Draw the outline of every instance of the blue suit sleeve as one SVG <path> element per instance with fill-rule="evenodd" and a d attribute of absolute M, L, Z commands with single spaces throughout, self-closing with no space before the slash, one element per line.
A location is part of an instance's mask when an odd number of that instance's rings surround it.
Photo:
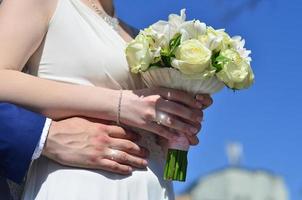
<path fill-rule="evenodd" d="M 30 164 L 33 153 L 40 139 L 44 125 L 45 121 L 45 117 L 36 113 L 34 113 L 22 108 L 11 104 L 5 103 L 0 103 L 0 176 L 10 179 L 15 182 L 20 183 L 23 179 Z"/>

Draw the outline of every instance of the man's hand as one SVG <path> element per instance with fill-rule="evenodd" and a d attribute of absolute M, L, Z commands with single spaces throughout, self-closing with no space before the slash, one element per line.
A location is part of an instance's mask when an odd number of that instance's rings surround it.
<path fill-rule="evenodd" d="M 56 122 L 54 120 L 51 125 L 45 147 L 42 154 L 47 157 L 61 164 L 70 166 L 93 169 L 100 169 L 120 174 L 129 174 L 133 171 L 133 167 L 140 168 L 145 168 L 147 164 L 146 158 L 149 151 L 141 147 L 134 142 L 139 139 L 139 135 L 125 130 L 119 126 L 107 125 L 102 122 L 90 121 L 86 119 L 76 117 Z"/>

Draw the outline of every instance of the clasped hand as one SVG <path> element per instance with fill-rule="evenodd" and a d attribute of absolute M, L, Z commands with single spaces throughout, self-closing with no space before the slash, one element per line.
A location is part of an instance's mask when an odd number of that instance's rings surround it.
<path fill-rule="evenodd" d="M 201 129 L 201 123 L 203 119 L 203 110 L 212 104 L 212 98 L 206 94 L 198 95 L 195 97 L 182 91 L 164 88 L 157 88 L 155 89 L 146 89 L 131 91 L 130 90 L 124 91 L 120 112 L 120 121 L 124 124 L 134 127 L 140 128 L 154 133 L 167 139 L 172 139 L 178 135 L 174 133 L 179 132 L 184 133 L 188 138 L 192 145 L 196 145 L 198 142 L 196 135 Z"/>
<path fill-rule="evenodd" d="M 120 127 L 107 124 L 107 126 L 105 121 L 79 118 L 75 117 L 59 121 L 53 121 L 51 125 L 45 147 L 42 154 L 64 165 L 94 169 L 101 169 L 120 174 L 131 174 L 134 168 L 145 168 L 147 165 L 148 150 L 136 144 L 139 135 Z M 181 132 L 186 134 L 191 144 L 195 146 L 198 142 L 196 134 L 200 129 L 203 116 L 203 109 L 212 104 L 212 98 L 208 95 L 197 95 L 196 98 L 186 93 L 175 90 L 161 88 L 159 89 L 148 89 L 133 91 L 124 91 L 121 108 L 121 123 L 153 132 L 162 138 L 171 138 L 175 137 L 175 132 Z"/>

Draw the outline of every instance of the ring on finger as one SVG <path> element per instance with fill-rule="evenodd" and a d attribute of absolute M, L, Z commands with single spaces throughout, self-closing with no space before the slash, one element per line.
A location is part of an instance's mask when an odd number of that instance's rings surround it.
<path fill-rule="evenodd" d="M 116 151 L 118 150 L 112 149 L 111 148 L 109 155 L 110 160 L 114 161 L 117 157 L 118 152 Z"/>
<path fill-rule="evenodd" d="M 165 121 L 166 121 L 168 117 L 167 114 L 161 111 L 157 111 L 156 113 L 155 122 L 159 125 L 160 125 Z"/>

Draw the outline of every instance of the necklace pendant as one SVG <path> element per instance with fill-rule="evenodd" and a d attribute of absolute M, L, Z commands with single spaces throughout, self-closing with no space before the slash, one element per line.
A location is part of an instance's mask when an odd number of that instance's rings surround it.
<path fill-rule="evenodd" d="M 119 25 L 119 21 L 117 17 L 116 16 L 115 14 L 113 17 L 112 17 L 104 12 L 104 11 L 99 8 L 96 3 L 95 0 L 88 0 L 89 3 L 90 1 L 91 6 L 100 17 L 103 18 L 104 21 L 116 31 L 118 31 Z"/>
<path fill-rule="evenodd" d="M 119 27 L 119 23 L 120 23 L 117 17 L 112 17 L 104 13 L 100 12 L 99 15 L 99 16 L 103 18 L 104 21 L 116 31 L 118 31 Z"/>
<path fill-rule="evenodd" d="M 107 24 L 111 26 L 114 30 L 118 30 L 119 22 L 119 21 L 116 17 L 112 17 L 103 15 L 102 17 Z"/>
<path fill-rule="evenodd" d="M 107 22 L 113 29 L 117 31 L 119 26 L 119 20 L 116 18 L 110 18 L 112 19 L 108 18 Z"/>

